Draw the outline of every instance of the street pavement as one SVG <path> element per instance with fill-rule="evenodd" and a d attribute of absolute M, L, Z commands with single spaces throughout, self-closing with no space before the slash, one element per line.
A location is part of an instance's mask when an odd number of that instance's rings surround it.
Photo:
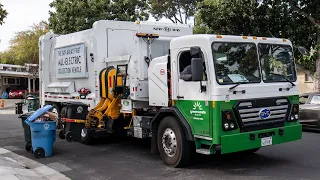
<path fill-rule="evenodd" d="M 65 140 L 57 139 L 54 149 L 55 156 L 49 158 L 35 159 L 32 154 L 24 150 L 24 146 L 23 131 L 21 125 L 21 120 L 17 118 L 17 115 L 0 115 L 0 147 L 11 151 L 16 154 L 31 159 L 65 175 L 70 179 L 81 180 L 104 180 L 108 179 L 117 180 L 136 180 L 140 179 L 157 180 L 159 179 L 170 180 L 252 180 L 320 180 L 320 158 L 317 157 L 320 147 L 320 134 L 313 132 L 304 132 L 302 140 L 294 142 L 278 145 L 263 148 L 255 154 L 247 156 L 237 154 L 229 155 L 215 155 L 211 156 L 197 155 L 192 165 L 182 169 L 172 168 L 164 165 L 158 155 L 153 155 L 149 153 L 149 143 L 145 141 L 130 138 L 116 141 L 105 140 L 103 143 L 99 142 L 89 146 L 74 142 L 70 143 Z"/>

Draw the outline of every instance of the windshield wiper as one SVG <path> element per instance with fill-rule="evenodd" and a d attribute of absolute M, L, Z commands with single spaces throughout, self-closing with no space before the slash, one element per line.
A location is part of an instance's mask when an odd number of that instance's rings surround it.
<path fill-rule="evenodd" d="M 273 73 L 268 73 L 268 74 L 277 76 L 281 77 L 291 84 L 292 86 L 296 86 L 294 83 L 285 76 L 281 74 Z"/>
<path fill-rule="evenodd" d="M 229 91 L 232 91 L 237 87 L 242 84 L 244 83 L 241 82 L 239 82 L 233 86 L 229 88 Z"/>

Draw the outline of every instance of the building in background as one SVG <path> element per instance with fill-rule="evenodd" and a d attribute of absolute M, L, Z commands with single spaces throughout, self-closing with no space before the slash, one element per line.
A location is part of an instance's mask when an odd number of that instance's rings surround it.
<path fill-rule="evenodd" d="M 20 92 L 26 93 L 27 92 L 35 92 L 39 91 L 38 65 L 36 64 L 25 64 L 25 66 L 14 65 L 6 64 L 0 64 L 0 87 L 1 93 L 6 90 L 12 90 L 13 92 L 17 92 L 17 97 L 21 97 Z"/>
<path fill-rule="evenodd" d="M 313 92 L 315 91 L 314 86 L 314 78 L 313 74 L 309 71 L 305 69 L 301 66 L 300 65 L 296 65 L 297 69 L 297 76 L 299 84 L 299 93 L 301 94 Z"/>

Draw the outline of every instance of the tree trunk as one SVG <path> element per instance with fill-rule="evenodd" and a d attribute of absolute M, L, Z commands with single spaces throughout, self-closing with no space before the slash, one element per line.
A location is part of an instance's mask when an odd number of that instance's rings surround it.
<path fill-rule="evenodd" d="M 319 92 L 320 90 L 320 50 L 318 50 L 318 56 L 316 62 L 316 66 L 315 81 L 315 86 L 314 90 L 317 92 Z M 317 44 L 319 47 L 320 43 L 320 27 L 318 27 L 317 30 Z"/>

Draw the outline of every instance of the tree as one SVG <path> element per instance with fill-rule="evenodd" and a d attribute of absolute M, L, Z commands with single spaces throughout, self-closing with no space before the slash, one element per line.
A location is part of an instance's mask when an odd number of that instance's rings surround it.
<path fill-rule="evenodd" d="M 320 1 L 308 0 L 281 0 L 277 1 L 273 0 L 205 0 L 199 4 L 199 11 L 196 18 L 195 33 L 229 34 L 238 35 L 252 35 L 261 36 L 282 37 L 290 39 L 293 43 L 294 47 L 303 46 L 310 50 L 313 49 L 313 53 L 309 56 L 305 56 L 295 52 L 296 61 L 304 67 L 312 72 L 316 71 L 316 79 L 320 80 L 320 53 L 319 49 L 320 43 L 320 12 L 317 7 L 320 7 Z M 317 90 L 320 90 L 320 83 L 316 82 Z"/>
<path fill-rule="evenodd" d="M 0 1 L 0 24 L 1 26 L 4 22 L 5 17 L 6 18 L 8 14 L 6 10 L 4 8 L 3 10 L 3 6 Z"/>
<path fill-rule="evenodd" d="M 247 34 L 245 35 L 255 34 L 255 24 L 257 2 L 250 0 L 245 0 L 241 1 L 237 0 L 204 0 L 199 6 L 199 10 L 197 20 L 201 22 L 201 24 L 198 22 L 195 23 L 199 26 L 204 26 L 209 27 L 206 29 L 207 33 L 222 34 L 239 34 L 237 35 Z"/>
<path fill-rule="evenodd" d="M 149 0 L 148 3 L 150 6 L 149 10 L 150 12 L 156 20 L 159 20 L 163 18 L 163 17 L 168 19 L 175 23 L 187 24 L 189 17 L 194 16 L 196 12 L 197 7 L 197 3 L 201 1 L 199 0 Z"/>
<path fill-rule="evenodd" d="M 49 5 L 56 10 L 54 11 L 50 11 L 49 25 L 52 30 L 56 33 L 66 34 L 91 28 L 94 22 L 100 20 L 117 20 L 124 21 L 147 20 L 149 16 L 147 9 L 147 5 L 146 0 L 63 0 L 55 0 Z"/>
<path fill-rule="evenodd" d="M 4 63 L 23 65 L 26 63 L 37 64 L 39 63 L 39 52 L 38 43 L 40 36 L 41 36 L 48 32 L 48 24 L 43 21 L 38 24 L 34 24 L 30 29 L 23 31 L 17 32 L 13 38 L 11 39 L 9 49 L 6 51 L 1 53 L 1 62 Z"/>
<path fill-rule="evenodd" d="M 315 34 L 316 43 L 317 47 L 315 47 L 316 51 L 314 54 L 308 57 L 303 57 L 302 61 L 303 60 L 307 59 L 310 64 L 314 62 L 315 61 L 316 68 L 315 77 L 315 90 L 320 91 L 320 52 L 319 48 L 320 44 L 320 14 L 319 9 L 320 5 L 320 1 L 306 0 L 298 0 L 300 1 L 294 0 L 288 0 L 290 7 L 300 15 L 306 19 L 313 25 L 313 30 L 314 28 L 316 36 Z"/>

